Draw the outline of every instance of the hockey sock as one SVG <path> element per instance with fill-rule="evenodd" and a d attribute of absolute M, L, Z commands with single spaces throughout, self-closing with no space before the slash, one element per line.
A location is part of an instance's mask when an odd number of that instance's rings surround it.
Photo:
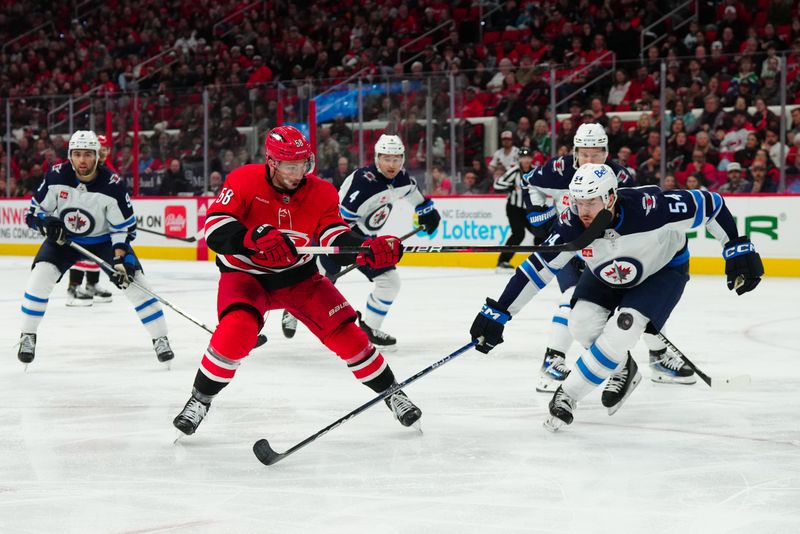
<path fill-rule="evenodd" d="M 366 305 L 366 309 L 362 316 L 362 320 L 370 327 L 374 329 L 379 329 L 388 313 L 390 308 L 399 292 L 401 283 L 399 276 L 396 270 L 390 270 L 374 278 L 375 287 L 368 297 Z"/>
<path fill-rule="evenodd" d="M 38 262 L 32 269 L 24 295 L 21 310 L 23 315 L 21 331 L 25 333 L 35 333 L 44 316 L 50 295 L 61 274 L 54 264 L 46 262 Z"/>
<path fill-rule="evenodd" d="M 87 285 L 92 286 L 96 285 L 99 281 L 100 276 L 100 272 L 98 271 L 90 271 L 86 273 L 86 277 Z"/>
<path fill-rule="evenodd" d="M 661 352 L 667 349 L 665 344 L 656 336 L 648 333 L 643 333 L 642 338 L 649 351 L 654 352 Z"/>
<path fill-rule="evenodd" d="M 156 298 L 151 296 L 132 284 L 123 292 L 134 307 L 143 325 L 150 335 L 151 339 L 155 339 L 167 335 L 167 328 L 162 307 Z M 144 287 L 149 288 L 142 273 L 137 270 L 134 280 Z"/>
<path fill-rule="evenodd" d="M 376 392 L 384 391 L 394 383 L 394 375 L 383 357 L 368 340 L 365 333 L 352 322 L 346 322 L 324 340 L 324 344 L 346 362 L 348 368 L 358 380 Z"/>
<path fill-rule="evenodd" d="M 600 385 L 613 373 L 618 370 L 625 364 L 628 352 L 637 342 L 649 320 L 639 312 L 630 308 L 621 308 L 609 319 L 601 334 L 594 343 L 586 350 L 582 351 L 575 365 L 576 372 L 571 372 L 563 384 L 563 390 L 576 400 L 580 400 L 588 394 L 591 390 Z"/>
<path fill-rule="evenodd" d="M 233 309 L 224 315 L 216 329 L 204 354 L 194 382 L 195 390 L 206 396 L 212 397 L 220 391 L 233 379 L 242 359 L 248 355 L 251 348 L 255 345 L 260 326 L 259 320 L 254 312 L 246 309 Z"/>
<path fill-rule="evenodd" d="M 567 353 L 572 342 L 572 335 L 569 330 L 569 318 L 571 309 L 570 302 L 574 287 L 568 289 L 562 293 L 560 300 L 556 309 L 555 309 L 549 329 L 549 337 L 547 347 L 565 354 Z"/>
<path fill-rule="evenodd" d="M 78 269 L 72 268 L 69 273 L 69 286 L 78 286 L 82 284 L 84 276 L 84 272 Z"/>

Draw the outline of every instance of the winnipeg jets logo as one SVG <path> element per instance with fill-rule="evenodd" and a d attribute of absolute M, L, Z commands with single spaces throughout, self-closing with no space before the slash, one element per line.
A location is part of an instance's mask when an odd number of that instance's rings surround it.
<path fill-rule="evenodd" d="M 601 280 L 608 285 L 614 287 L 626 287 L 634 285 L 641 279 L 643 269 L 641 263 L 637 260 L 633 258 L 617 258 L 603 264 L 594 270 L 594 274 Z"/>
<path fill-rule="evenodd" d="M 645 211 L 645 215 L 649 215 L 652 210 L 655 209 L 656 201 L 655 197 L 649 194 L 645 193 L 642 199 L 642 204 Z"/>
<path fill-rule="evenodd" d="M 91 233 L 95 225 L 94 220 L 89 213 L 76 208 L 73 208 L 62 211 L 61 217 L 68 232 L 77 235 L 87 235 Z"/>
<path fill-rule="evenodd" d="M 631 268 L 620 265 L 615 262 L 611 266 L 611 267 L 603 272 L 604 276 L 620 283 L 627 281 L 631 272 Z"/>
<path fill-rule="evenodd" d="M 366 225 L 368 229 L 373 230 L 380 229 L 386 222 L 392 210 L 392 204 L 385 204 L 376 209 L 373 213 L 366 217 Z"/>

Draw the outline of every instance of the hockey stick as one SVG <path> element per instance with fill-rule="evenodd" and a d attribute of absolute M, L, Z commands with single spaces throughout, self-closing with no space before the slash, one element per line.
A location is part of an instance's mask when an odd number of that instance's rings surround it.
<path fill-rule="evenodd" d="M 207 326 L 197 319 L 186 313 L 156 293 L 131 279 L 131 283 L 142 291 L 151 296 L 180 315 L 212 334 L 215 332 Z M 115 268 L 98 256 L 76 243 L 69 241 L 68 245 L 72 248 L 93 261 L 111 273 L 115 272 Z M 266 336 L 259 334 L 256 347 L 263 345 L 267 340 Z"/>
<path fill-rule="evenodd" d="M 285 337 L 291 339 L 295 335 L 297 322 L 296 319 L 293 321 L 295 329 L 287 328 L 285 326 L 289 320 L 288 317 L 292 315 L 285 308 L 281 317 L 282 330 Z M 356 269 L 359 265 L 355 263 L 342 270 L 329 276 L 329 280 L 334 283 L 341 277 Z M 415 227 L 415 229 L 399 238 L 402 241 L 418 233 L 423 228 Z"/>
<path fill-rule="evenodd" d="M 331 282 L 335 282 L 339 278 L 352 271 L 359 267 L 359 264 L 354 263 L 341 271 L 330 276 L 329 278 Z M 399 238 L 401 242 L 415 235 L 424 229 L 420 227 L 415 227 L 415 229 Z"/>
<path fill-rule="evenodd" d="M 411 245 L 403 247 L 404 253 L 491 253 L 514 252 L 518 253 L 531 252 L 555 252 L 576 251 L 585 248 L 601 235 L 611 221 L 612 213 L 607 210 L 603 210 L 597 215 L 592 223 L 582 234 L 572 241 L 560 245 L 494 246 L 444 246 L 422 245 Z M 339 247 L 335 246 L 323 247 L 315 247 L 297 247 L 297 253 L 324 254 L 354 254 L 368 252 L 369 248 L 359 247 Z"/>
<path fill-rule="evenodd" d="M 740 375 L 729 378 L 711 378 L 702 371 L 666 337 L 649 323 L 645 331 L 650 334 L 654 335 L 678 356 L 682 358 L 691 369 L 710 387 L 714 389 L 736 389 L 746 387 L 751 383 L 751 379 L 750 375 Z"/>
<path fill-rule="evenodd" d="M 366 403 L 360 406 L 304 440 L 288 449 L 284 453 L 279 453 L 272 449 L 267 439 L 260 439 L 253 445 L 253 452 L 260 462 L 266 465 L 272 465 L 280 461 L 321 437 L 330 431 L 363 412 L 393 394 L 400 389 L 410 384 L 472 348 L 478 341 L 472 341 L 400 383 L 393 386 Z"/>
<path fill-rule="evenodd" d="M 186 237 L 186 238 L 175 236 L 160 232 L 139 227 L 137 227 L 136 230 L 139 231 L 152 234 L 170 239 L 178 240 L 186 242 L 192 242 L 192 243 L 197 241 L 197 236 Z"/>

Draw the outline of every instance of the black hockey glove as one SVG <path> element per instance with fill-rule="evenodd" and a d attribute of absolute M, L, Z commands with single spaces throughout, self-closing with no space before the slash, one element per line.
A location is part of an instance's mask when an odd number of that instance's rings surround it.
<path fill-rule="evenodd" d="M 474 320 L 470 330 L 470 335 L 473 340 L 477 340 L 476 349 L 481 352 L 487 354 L 497 345 L 503 342 L 503 335 L 504 326 L 511 318 L 508 312 L 494 300 L 487 298 L 486 303 Z"/>
<path fill-rule="evenodd" d="M 55 216 L 48 216 L 38 221 L 39 230 L 42 234 L 49 242 L 62 245 L 66 242 L 66 229 L 62 220 Z"/>
<path fill-rule="evenodd" d="M 418 218 L 418 224 L 423 228 L 426 233 L 430 235 L 437 229 L 441 219 L 441 216 L 435 208 L 433 202 L 429 199 L 417 206 L 416 205 L 415 212 Z"/>
<path fill-rule="evenodd" d="M 127 288 L 130 284 L 135 275 L 136 267 L 136 259 L 133 253 L 129 252 L 122 256 L 115 256 L 112 263 L 114 268 L 114 272 L 110 274 L 110 279 L 118 288 L 123 290 Z"/>
<path fill-rule="evenodd" d="M 727 278 L 727 285 L 729 290 L 735 290 L 738 295 L 751 291 L 758 285 L 764 272 L 762 260 L 747 236 L 741 236 L 728 242 L 723 251 L 723 257 L 726 262 L 725 270 Z"/>

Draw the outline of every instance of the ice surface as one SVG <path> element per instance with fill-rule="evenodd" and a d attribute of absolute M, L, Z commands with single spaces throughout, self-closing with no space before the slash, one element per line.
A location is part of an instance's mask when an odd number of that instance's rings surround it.
<path fill-rule="evenodd" d="M 723 277 L 693 277 L 668 327 L 670 339 L 712 378 L 751 373 L 753 384 L 741 391 L 713 391 L 701 382 L 689 387 L 650 383 L 645 347 L 640 343 L 634 352 L 646 379 L 613 419 L 599 403 L 599 389 L 579 405 L 574 424 L 555 435 L 542 428 L 550 395 L 534 392 L 557 290 L 549 287 L 507 326 L 506 342 L 486 357 L 472 350 L 405 389 L 423 411 L 423 435 L 400 426 L 381 403 L 273 467 L 262 466 L 251 453 L 252 442 L 266 436 L 276 450 L 283 451 L 371 398 L 371 391 L 356 383 L 343 364 L 302 327 L 291 341 L 280 334 L 280 312 L 272 312 L 267 322 L 268 343 L 246 359 L 233 383 L 221 393 L 198 433 L 175 444 L 171 421 L 186 401 L 208 334 L 177 314 L 166 311 L 175 358 L 170 372 L 157 362 L 147 335 L 127 301 L 114 289 L 114 302 L 87 308 L 65 308 L 65 280 L 55 290 L 39 334 L 36 359 L 25 374 L 15 356 L 21 303 L 31 258 L 0 257 L 0 345 L 6 349 L 0 364 L 0 522 L 1 532 L 161 532 L 502 533 L 525 532 L 582 533 L 797 533 L 800 529 L 800 314 L 797 307 L 800 279 L 766 279 L 755 292 L 739 298 L 726 289 Z M 399 339 L 399 351 L 386 355 L 399 379 L 409 376 L 468 342 L 468 327 L 486 296 L 497 296 L 508 277 L 480 269 L 401 268 L 402 290 L 383 328 Z M 163 297 L 214 327 L 217 271 L 211 263 L 144 261 L 149 282 Z M 371 285 L 357 272 L 337 284 L 355 306 L 362 309 Z"/>

